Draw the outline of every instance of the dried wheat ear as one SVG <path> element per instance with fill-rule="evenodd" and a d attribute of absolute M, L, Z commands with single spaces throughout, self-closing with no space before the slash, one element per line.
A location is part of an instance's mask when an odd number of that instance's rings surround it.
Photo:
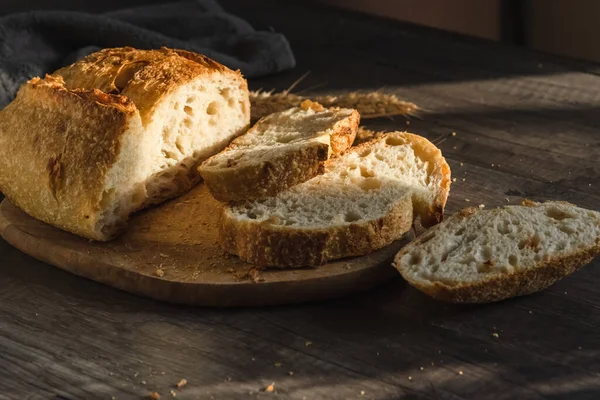
<path fill-rule="evenodd" d="M 395 95 L 376 91 L 374 92 L 352 92 L 335 96 L 336 95 L 319 95 L 311 96 L 310 99 L 321 104 L 326 107 L 352 108 L 358 110 L 362 119 L 401 115 L 410 115 L 419 109 L 415 104 L 401 100 Z M 267 92 L 259 90 L 250 92 L 251 108 L 251 116 L 252 120 L 257 120 L 267 115 L 285 110 L 289 108 L 298 106 L 309 97 L 290 93 L 286 91 L 275 93 L 272 91 Z"/>

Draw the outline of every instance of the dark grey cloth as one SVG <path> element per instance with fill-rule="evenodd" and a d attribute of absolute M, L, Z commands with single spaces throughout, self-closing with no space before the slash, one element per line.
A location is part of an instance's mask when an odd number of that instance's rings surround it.
<path fill-rule="evenodd" d="M 246 77 L 257 77 L 294 67 L 295 61 L 287 40 L 279 33 L 255 31 L 247 22 L 224 11 L 214 0 L 198 0 L 178 3 L 171 3 L 123 10 L 100 15 L 65 11 L 39 11 L 10 15 L 0 18 L 0 109 L 10 102 L 23 82 L 35 76 L 42 76 L 101 48 L 128 46 L 149 49 L 163 46 L 188 50 L 202 53 L 233 69 L 240 69 Z"/>

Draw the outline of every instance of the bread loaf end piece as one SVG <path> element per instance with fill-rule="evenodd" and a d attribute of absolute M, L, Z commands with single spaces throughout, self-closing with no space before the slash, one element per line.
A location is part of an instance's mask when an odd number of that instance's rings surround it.
<path fill-rule="evenodd" d="M 0 190 L 15 204 L 33 217 L 89 239 L 108 240 L 118 233 L 130 212 L 140 206 L 145 198 L 144 175 L 150 164 L 149 153 L 142 140 L 144 134 L 139 114 L 133 103 L 124 96 L 106 94 L 96 90 L 68 90 L 61 78 L 48 76 L 44 79 L 34 78 L 20 89 L 15 99 L 0 112 Z"/>

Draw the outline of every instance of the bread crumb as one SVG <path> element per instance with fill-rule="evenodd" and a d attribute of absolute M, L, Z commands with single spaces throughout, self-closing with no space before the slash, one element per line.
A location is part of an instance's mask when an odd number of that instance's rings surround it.
<path fill-rule="evenodd" d="M 451 134 L 452 136 L 456 136 L 456 132 L 452 132 Z"/>
<path fill-rule="evenodd" d="M 187 380 L 186 379 L 182 379 L 177 383 L 176 387 L 179 389 L 183 388 L 187 383 Z"/>
<path fill-rule="evenodd" d="M 173 390 L 170 391 L 172 397 L 176 397 L 176 392 Z"/>
<path fill-rule="evenodd" d="M 460 166 L 463 166 L 464 165 L 463 162 L 460 162 Z"/>
<path fill-rule="evenodd" d="M 255 283 L 259 283 L 261 281 L 260 274 L 260 269 L 256 268 L 252 268 L 248 273 L 248 277 Z"/>
<path fill-rule="evenodd" d="M 273 383 L 271 384 L 264 389 L 265 392 L 270 393 L 274 392 L 274 386 L 275 384 Z"/>
<path fill-rule="evenodd" d="M 306 341 L 305 344 L 306 347 L 308 347 L 312 345 L 312 342 L 310 341 Z"/>
<path fill-rule="evenodd" d="M 314 112 L 318 112 L 325 111 L 325 108 L 320 104 L 316 102 L 314 102 L 308 99 L 306 99 L 300 104 L 301 108 L 305 111 L 308 111 L 308 109 L 312 109 Z"/>
<path fill-rule="evenodd" d="M 464 178 L 462 178 L 463 183 L 466 179 Z"/>
<path fill-rule="evenodd" d="M 169 256 L 163 253 L 159 253 L 159 256 L 164 258 L 168 258 Z"/>
<path fill-rule="evenodd" d="M 524 206 L 531 207 L 533 207 L 538 206 L 536 205 L 538 204 L 533 201 L 528 199 L 524 199 L 521 204 Z"/>
<path fill-rule="evenodd" d="M 144 380 L 143 379 L 140 383 L 143 385 L 146 385 L 148 383 Z"/>
<path fill-rule="evenodd" d="M 481 208 L 485 208 L 485 205 L 483 204 L 479 204 L 479 206 L 477 207 Z"/>
<path fill-rule="evenodd" d="M 456 182 L 457 180 L 457 178 L 452 178 L 452 182 Z"/>
<path fill-rule="evenodd" d="M 505 198 L 505 199 L 507 203 L 510 202 L 509 198 Z"/>
<path fill-rule="evenodd" d="M 156 392 L 153 392 L 148 395 L 148 397 L 149 399 L 154 400 L 159 400 L 160 398 L 160 394 Z"/>
<path fill-rule="evenodd" d="M 365 391 L 364 390 L 360 392 L 360 395 L 363 396 L 365 395 Z"/>
<path fill-rule="evenodd" d="M 470 199 L 466 198 L 465 199 L 466 202 L 470 202 Z"/>
<path fill-rule="evenodd" d="M 158 268 L 155 272 L 156 276 L 161 277 L 162 277 L 166 274 L 165 273 L 162 269 Z"/>
<path fill-rule="evenodd" d="M 463 375 L 463 371 L 461 370 L 459 370 L 458 373 L 459 375 Z"/>
<path fill-rule="evenodd" d="M 492 167 L 494 167 L 496 165 L 492 163 L 491 166 Z"/>
<path fill-rule="evenodd" d="M 289 371 L 288 374 L 289 376 L 293 376 L 294 374 L 294 372 L 293 371 Z"/>
<path fill-rule="evenodd" d="M 410 125 L 410 120 L 406 120 L 405 122 L 407 126 Z"/>
<path fill-rule="evenodd" d="M 424 369 L 425 368 L 421 366 L 420 369 L 420 371 L 423 371 Z"/>
<path fill-rule="evenodd" d="M 280 362 L 275 362 L 274 365 L 276 367 L 281 367 L 282 365 L 282 363 Z"/>
<path fill-rule="evenodd" d="M 408 380 L 411 381 L 412 381 L 412 376 L 408 376 Z"/>
<path fill-rule="evenodd" d="M 499 338 L 499 334 L 495 332 L 491 334 L 493 335 L 492 336 L 496 338 Z"/>

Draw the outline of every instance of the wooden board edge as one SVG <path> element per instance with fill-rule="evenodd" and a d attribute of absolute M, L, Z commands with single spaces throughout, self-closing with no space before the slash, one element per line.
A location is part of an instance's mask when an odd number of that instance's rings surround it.
<path fill-rule="evenodd" d="M 213 283 L 193 283 L 172 281 L 133 272 L 98 260 L 63 245 L 40 238 L 20 229 L 5 218 L 2 212 L 4 201 L 0 206 L 0 235 L 15 248 L 42 262 L 84 278 L 131 293 L 156 300 L 175 304 L 223 308 L 234 307 L 251 307 L 305 303 L 335 298 L 367 290 L 390 280 L 400 275 L 391 265 L 391 259 L 369 268 L 357 270 L 347 274 L 305 280 L 299 285 L 293 282 L 264 282 L 242 285 L 234 283 L 221 284 Z M 80 268 L 80 265 L 94 265 L 98 273 L 92 275 L 87 268 Z"/>

